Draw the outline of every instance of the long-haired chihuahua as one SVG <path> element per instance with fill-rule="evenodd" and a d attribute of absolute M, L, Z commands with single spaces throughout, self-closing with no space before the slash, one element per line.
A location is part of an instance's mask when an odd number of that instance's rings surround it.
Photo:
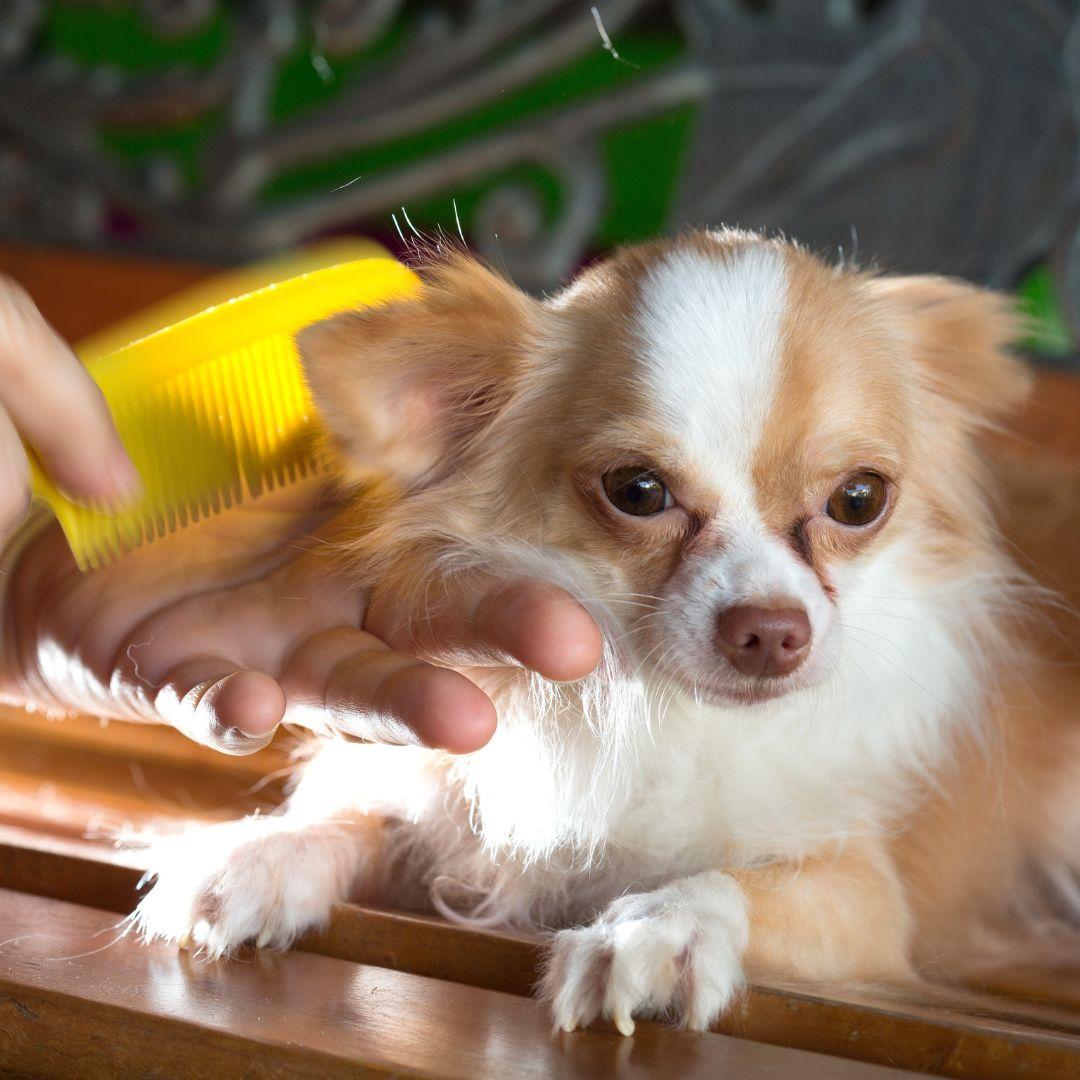
<path fill-rule="evenodd" d="M 495 700 L 501 721 L 489 745 L 470 755 L 325 740 L 305 764 L 281 812 L 214 827 L 160 849 L 156 883 L 135 914 L 144 935 L 188 942 L 216 958 L 248 940 L 281 948 L 350 896 L 435 910 L 455 920 L 552 932 L 543 991 L 564 1030 L 607 1016 L 627 1034 L 638 1016 L 662 1016 L 693 1029 L 708 1027 L 750 975 L 831 980 L 897 979 L 952 964 L 1034 909 L 1068 915 L 1080 854 L 1080 731 L 1060 664 L 1046 663 L 1061 635 L 1026 614 L 1038 589 L 1010 558 L 992 512 L 986 435 L 1026 398 L 1029 374 L 1005 349 L 1017 329 L 1005 299 L 963 283 L 934 277 L 893 278 L 827 265 L 794 244 L 736 231 L 703 231 L 614 253 L 550 299 L 533 300 L 461 252 L 430 261 L 421 298 L 332 318 L 301 335 L 302 358 L 350 506 L 340 530 L 341 572 L 391 585 L 404 610 L 421 620 L 446 599 L 450 579 L 493 570 L 561 585 L 588 608 L 604 632 L 604 660 L 595 674 L 575 684 L 552 684 L 507 663 L 467 670 Z"/>

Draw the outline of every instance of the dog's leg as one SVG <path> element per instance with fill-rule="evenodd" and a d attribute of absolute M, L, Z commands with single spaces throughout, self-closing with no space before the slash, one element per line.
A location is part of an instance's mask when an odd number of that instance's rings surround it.
<path fill-rule="evenodd" d="M 820 853 L 797 864 L 781 863 L 732 873 L 746 899 L 750 922 L 750 943 L 744 958 L 749 977 L 776 976 L 808 980 L 901 979 L 910 975 L 913 920 L 899 876 L 885 845 L 854 841 L 829 853 Z"/>
<path fill-rule="evenodd" d="M 299 821 L 287 813 L 251 817 L 198 830 L 156 845 L 153 851 L 153 887 L 132 916 L 136 928 L 144 938 L 169 940 L 213 958 L 227 955 L 246 942 L 283 949 L 306 930 L 326 922 L 333 905 L 346 899 L 353 891 L 354 882 L 377 872 L 381 825 L 378 819 L 355 814 L 328 822 Z"/>
<path fill-rule="evenodd" d="M 623 1034 L 633 1034 L 635 1016 L 667 1016 L 693 1029 L 704 1029 L 723 1010 L 744 982 L 741 958 L 749 941 L 747 907 L 741 888 L 730 874 L 715 870 L 675 881 L 652 892 L 625 895 L 612 901 L 591 925 L 556 934 L 542 988 L 550 1001 L 557 1025 L 568 1032 L 601 1016 L 612 1020 Z"/>
<path fill-rule="evenodd" d="M 248 942 L 276 948 L 286 948 L 300 933 L 326 922 L 334 903 L 376 894 L 384 871 L 384 814 L 412 815 L 435 789 L 419 751 L 397 747 L 371 747 L 331 743 L 307 767 L 283 811 L 207 827 L 155 844 L 151 849 L 151 873 L 155 884 L 133 914 L 133 925 L 145 938 L 172 941 L 217 958 Z"/>
<path fill-rule="evenodd" d="M 652 892 L 625 895 L 611 902 L 591 925 L 556 934 L 543 987 L 559 1026 L 568 1031 L 602 1016 L 612 1020 L 623 1034 L 633 1033 L 635 1016 L 663 1017 L 695 1030 L 709 1027 L 743 986 L 744 972 L 807 978 L 858 978 L 907 974 L 907 949 L 911 923 L 896 876 L 884 852 L 852 848 L 827 857 L 728 873 L 717 870 L 678 880 Z"/>

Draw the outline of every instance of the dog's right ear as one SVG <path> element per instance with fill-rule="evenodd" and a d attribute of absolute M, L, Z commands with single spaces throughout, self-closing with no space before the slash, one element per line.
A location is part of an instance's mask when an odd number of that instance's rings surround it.
<path fill-rule="evenodd" d="M 473 258 L 457 252 L 421 270 L 423 287 L 418 299 L 338 315 L 301 331 L 298 344 L 307 379 L 344 473 L 350 478 L 389 477 L 403 487 L 415 487 L 455 462 L 512 397 L 527 368 L 540 305 Z"/>

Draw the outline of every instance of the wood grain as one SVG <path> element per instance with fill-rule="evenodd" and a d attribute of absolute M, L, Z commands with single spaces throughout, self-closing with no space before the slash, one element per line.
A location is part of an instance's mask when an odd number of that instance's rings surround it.
<path fill-rule="evenodd" d="M 714 1077 L 723 1075 L 758 1080 L 794 1077 L 869 1080 L 900 1075 L 894 1071 L 710 1034 L 688 1036 L 659 1025 L 643 1024 L 631 1040 L 603 1030 L 552 1037 L 543 1007 L 523 998 L 303 953 L 262 954 L 249 963 L 204 964 L 162 946 L 145 946 L 117 935 L 115 914 L 0 890 L 0 922 L 7 936 L 0 949 L 0 1061 L 6 1069 L 47 1077 L 111 1077 L 155 1072 L 179 1077 L 411 1075 L 470 1078 L 491 1077 Z"/>
<path fill-rule="evenodd" d="M 1080 1076 L 1080 1014 L 1054 1000 L 1049 979 L 1043 979 L 1044 1003 L 1001 997 L 988 997 L 941 986 L 806 989 L 793 986 L 753 984 L 736 1009 L 721 1019 L 715 1030 L 759 1041 L 946 1076 L 1004 1078 L 1020 1075 L 1054 1077 L 1073 1071 Z M 437 918 L 345 904 L 336 910 L 327 929 L 302 940 L 297 947 L 322 954 L 526 995 L 535 987 L 542 957 L 541 944 L 537 939 L 450 926 Z M 994 977 L 1007 983 L 1011 973 L 1002 971 Z"/>
<path fill-rule="evenodd" d="M 793 986 L 755 985 L 716 1030 L 749 1040 L 945 1076 L 999 1078 L 1080 1075 L 1080 1014 L 1055 1002 L 1044 978 L 1044 1002 L 995 995 L 985 996 L 941 987 L 810 990 Z M 438 918 L 342 904 L 325 930 L 301 940 L 297 950 L 364 967 L 376 967 L 468 987 L 527 997 L 534 986 L 541 957 L 540 939 L 448 925 Z M 89 844 L 0 828 L 0 888 L 75 902 L 94 895 L 111 913 L 127 913 L 136 899 L 138 853 L 123 857 Z M 1009 971 L 993 976 L 1007 983 Z M 255 962 L 252 953 L 241 964 Z"/>
<path fill-rule="evenodd" d="M 131 852 L 97 843 L 57 836 L 26 828 L 0 824 L 0 887 L 42 897 L 84 904 L 123 915 L 131 912 L 138 900 L 138 885 L 143 875 L 138 852 Z"/>
<path fill-rule="evenodd" d="M 1059 962 L 1039 967 L 1025 965 L 987 973 L 979 981 L 977 989 L 987 994 L 1008 999 L 1060 1005 L 1072 1011 L 1080 1019 L 1080 960 L 1070 964 Z"/>
<path fill-rule="evenodd" d="M 15 733 L 0 720 L 0 822 L 29 825 L 47 832 L 75 837 L 141 827 L 159 821 L 225 820 L 259 807 L 268 808 L 280 801 L 284 778 L 265 780 L 256 774 L 206 767 L 200 762 L 175 762 L 157 753 L 142 758 L 134 754 L 90 751 L 81 736 L 69 743 L 57 735 L 66 722 L 39 721 L 40 729 Z"/>
<path fill-rule="evenodd" d="M 88 717 L 52 719 L 17 708 L 0 705 L 0 748 L 14 741 L 64 750 L 79 750 L 142 763 L 161 762 L 191 770 L 235 777 L 239 783 L 252 784 L 289 766 L 291 737 L 286 732 L 272 745 L 252 755 L 226 755 L 198 744 L 170 728 L 152 724 L 101 720 Z"/>

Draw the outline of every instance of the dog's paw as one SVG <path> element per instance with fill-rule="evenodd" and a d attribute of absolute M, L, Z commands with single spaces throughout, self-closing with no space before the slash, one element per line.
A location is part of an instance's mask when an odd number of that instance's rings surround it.
<path fill-rule="evenodd" d="M 282 817 L 258 816 L 206 828 L 156 844 L 152 850 L 152 888 L 131 916 L 134 929 L 146 940 L 163 939 L 215 959 L 232 952 L 247 941 L 261 947 L 286 948 L 301 932 L 325 922 L 333 905 L 346 897 L 358 869 L 358 839 L 335 827 L 322 824 L 297 825 Z"/>
<path fill-rule="evenodd" d="M 583 928 L 562 931 L 555 936 L 543 987 L 558 1027 L 569 1032 L 600 1017 L 610 1019 L 625 1036 L 634 1033 L 634 1016 L 664 1017 L 693 1030 L 704 1030 L 725 1008 L 744 983 L 741 958 L 748 942 L 748 921 L 745 902 L 736 881 L 719 871 L 678 880 L 654 892 L 622 896 L 611 903 L 593 923 Z"/>

